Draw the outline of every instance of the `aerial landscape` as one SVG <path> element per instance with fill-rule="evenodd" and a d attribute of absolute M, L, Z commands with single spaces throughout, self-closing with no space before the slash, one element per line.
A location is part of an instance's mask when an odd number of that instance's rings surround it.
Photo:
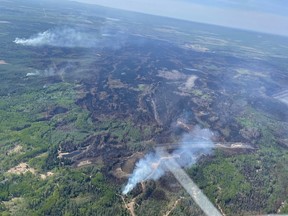
<path fill-rule="evenodd" d="M 234 29 L 132 12 L 68 1 L 5 0 L 0 3 L 0 77 L 0 215 L 150 215 L 208 215 L 196 199 L 198 195 L 207 199 L 220 215 L 239 215 L 288 214 L 288 37 Z M 190 194 L 183 181 L 194 183 L 199 195 Z"/>

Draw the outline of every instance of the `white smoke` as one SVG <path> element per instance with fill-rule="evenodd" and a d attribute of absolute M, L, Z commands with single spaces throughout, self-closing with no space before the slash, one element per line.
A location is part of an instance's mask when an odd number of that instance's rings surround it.
<path fill-rule="evenodd" d="M 13 41 L 17 44 L 19 44 L 27 46 L 43 46 L 48 45 L 46 46 L 68 47 L 88 47 L 95 46 L 98 42 L 99 41 L 92 37 L 88 34 L 80 31 L 73 28 L 66 27 L 64 28 L 59 28 L 42 32 L 39 33 L 27 39 L 23 38 L 17 38 Z"/>
<path fill-rule="evenodd" d="M 148 154 L 138 162 L 137 163 L 133 173 L 130 177 L 126 186 L 123 191 L 123 194 L 126 194 L 130 192 L 138 183 L 149 179 L 158 180 L 165 172 L 163 165 L 160 163 L 158 167 L 156 169 L 152 166 L 155 165 L 155 167 L 160 160 L 160 158 L 161 158 L 159 153 L 152 153 Z"/>
<path fill-rule="evenodd" d="M 39 75 L 40 74 L 38 70 L 34 71 L 36 72 L 30 72 L 26 74 L 26 77 L 35 76 Z"/>
<path fill-rule="evenodd" d="M 37 34 L 27 39 L 25 38 L 15 38 L 14 43 L 26 46 L 49 46 L 62 47 L 75 48 L 73 47 L 88 48 L 103 47 L 120 48 L 125 41 L 123 41 L 123 37 L 121 32 L 113 32 L 114 35 L 110 34 L 111 29 L 107 27 L 101 27 L 98 32 L 90 32 L 86 30 L 68 27 L 64 27 L 58 28 L 48 30 Z"/>
<path fill-rule="evenodd" d="M 185 134 L 181 140 L 179 148 L 173 151 L 171 155 L 167 157 L 162 154 L 161 150 L 156 150 L 156 152 L 147 154 L 144 158 L 137 162 L 134 170 L 122 192 L 125 195 L 129 193 L 137 184 L 143 181 L 150 180 L 157 180 L 164 175 L 167 170 L 167 168 L 164 163 L 172 159 L 176 161 L 181 167 L 188 167 L 197 162 L 197 159 L 202 155 L 211 153 L 214 147 L 214 143 L 210 140 L 213 134 L 209 129 L 202 129 L 198 126 L 190 133 Z"/>

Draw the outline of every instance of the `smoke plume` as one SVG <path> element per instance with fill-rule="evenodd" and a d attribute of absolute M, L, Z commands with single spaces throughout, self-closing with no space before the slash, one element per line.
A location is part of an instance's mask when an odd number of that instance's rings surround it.
<path fill-rule="evenodd" d="M 114 48 L 119 48 L 123 45 L 125 37 L 123 36 L 121 32 L 113 30 L 108 27 L 102 27 L 97 31 L 90 31 L 82 29 L 77 28 L 66 27 L 58 28 L 48 30 L 37 34 L 27 39 L 25 38 L 15 38 L 14 43 L 26 46 L 50 46 L 59 47 L 76 48 L 74 47 L 85 48 L 105 47 Z"/>
<path fill-rule="evenodd" d="M 27 39 L 23 38 L 17 38 L 13 41 L 17 44 L 19 44 L 27 46 L 42 46 L 49 45 L 47 46 L 69 47 L 89 47 L 93 46 L 98 42 L 87 34 L 73 28 L 69 28 L 68 27 L 64 28 L 60 28 L 41 32 Z"/>
<path fill-rule="evenodd" d="M 181 167 L 188 167 L 197 162 L 197 160 L 201 155 L 206 154 L 212 153 L 214 146 L 213 142 L 211 140 L 213 133 L 208 129 L 202 129 L 197 126 L 192 132 L 185 134 L 179 144 L 179 147 L 167 156 L 164 152 L 159 149 L 157 149 L 155 153 L 150 153 L 136 163 L 135 169 L 129 178 L 127 183 L 122 192 L 125 195 L 129 193 L 137 184 L 143 181 L 150 180 L 158 180 L 162 176 L 168 171 L 165 163 L 172 159 L 176 161 Z"/>

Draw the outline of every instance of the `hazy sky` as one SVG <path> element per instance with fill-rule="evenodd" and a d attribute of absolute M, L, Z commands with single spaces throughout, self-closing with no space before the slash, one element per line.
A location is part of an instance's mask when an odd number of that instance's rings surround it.
<path fill-rule="evenodd" d="M 116 8 L 139 12 L 177 18 L 199 22 L 219 25 L 231 27 L 251 30 L 276 34 L 279 34 L 288 36 L 288 0 L 78 0 L 76 1 L 96 4 Z"/>

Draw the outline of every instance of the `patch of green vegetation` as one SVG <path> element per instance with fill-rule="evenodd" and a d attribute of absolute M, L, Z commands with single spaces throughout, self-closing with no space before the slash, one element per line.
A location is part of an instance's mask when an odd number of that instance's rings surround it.
<path fill-rule="evenodd" d="M 139 84 L 138 86 L 138 90 L 141 91 L 145 91 L 146 90 L 148 86 L 145 84 Z"/>
<path fill-rule="evenodd" d="M 280 147 L 276 144 L 275 131 L 279 131 L 281 129 L 281 125 L 277 121 L 270 118 L 250 107 L 249 106 L 243 115 L 238 117 L 237 116 L 236 120 L 243 128 L 247 128 L 247 129 L 251 128 L 255 128 L 261 133 L 260 140 L 258 141 L 258 145 L 266 146 L 268 148 L 276 148 Z"/>
<path fill-rule="evenodd" d="M 207 196 L 213 201 L 218 203 L 222 206 L 230 205 L 228 203 L 235 201 L 236 195 L 243 194 L 248 195 L 251 189 L 251 185 L 245 180 L 244 176 L 239 172 L 233 163 L 228 160 L 219 159 L 206 166 L 200 171 L 196 168 L 191 168 L 188 172 L 192 177 L 194 179 L 199 183 L 200 188 L 203 188 Z"/>
<path fill-rule="evenodd" d="M 136 208 L 136 214 L 143 215 L 163 215 L 165 213 L 163 207 L 163 206 L 167 206 L 167 201 L 162 201 L 164 200 L 158 201 L 154 199 L 145 199 L 141 204 L 139 208 Z"/>
<path fill-rule="evenodd" d="M 122 121 L 124 120 L 119 120 L 112 118 L 110 119 L 105 119 L 104 121 L 100 121 L 95 124 L 96 129 L 94 129 L 100 133 L 108 134 L 110 138 L 110 141 L 115 141 L 115 143 L 119 143 L 124 144 L 131 150 L 140 150 L 145 148 L 145 145 L 143 141 L 147 136 L 151 135 L 151 128 L 147 127 L 140 127 L 132 122 L 133 121 L 129 119 Z"/>
<path fill-rule="evenodd" d="M 23 208 L 18 208 L 18 212 L 13 212 L 14 215 L 21 215 L 23 210 L 29 215 L 76 215 L 82 213 L 82 215 L 86 215 L 92 212 L 98 215 L 100 215 L 107 212 L 112 214 L 125 213 L 122 209 L 121 204 L 121 200 L 115 195 L 115 187 L 106 181 L 105 177 L 98 170 L 91 168 L 85 168 L 76 170 L 64 169 L 55 169 L 55 175 L 44 180 L 30 173 L 25 174 L 20 176 L 14 175 L 7 176 L 8 181 L 0 185 L 0 199 L 8 201 L 15 197 L 20 197 L 24 199 L 19 205 Z M 82 196 L 90 197 L 83 202 L 77 202 L 74 200 Z"/>
<path fill-rule="evenodd" d="M 198 205 L 190 198 L 186 197 L 188 198 L 182 199 L 178 203 L 178 204 L 172 211 L 169 215 L 174 216 L 185 216 L 189 215 L 190 216 L 203 216 L 205 215 Z"/>
<path fill-rule="evenodd" d="M 190 92 L 195 96 L 198 97 L 204 100 L 210 100 L 211 98 L 211 96 L 209 94 L 205 93 L 199 89 L 194 89 Z"/>
<path fill-rule="evenodd" d="M 286 199 L 286 203 L 285 203 L 283 208 L 280 210 L 280 214 L 287 214 L 288 212 L 288 207 L 287 202 L 288 204 L 288 199 Z"/>
<path fill-rule="evenodd" d="M 283 148 L 277 144 L 277 140 L 275 136 L 275 131 L 279 132 L 281 128 L 277 122 L 262 115 L 258 112 L 249 108 L 246 113 L 236 120 L 243 128 L 255 128 L 260 131 L 261 135 L 255 144 L 259 149 L 255 152 L 249 154 L 227 155 L 220 150 L 215 150 L 215 156 L 209 161 L 204 162 L 197 165 L 188 170 L 189 175 L 199 184 L 200 188 L 204 190 L 205 194 L 216 204 L 220 205 L 226 215 L 245 214 L 259 214 L 264 212 L 273 213 L 277 212 L 283 201 L 287 200 L 288 192 L 288 184 L 287 179 L 288 171 L 284 164 L 287 164 L 288 152 Z"/>
<path fill-rule="evenodd" d="M 46 166 L 47 156 L 48 158 L 48 153 L 46 152 L 42 154 L 41 154 L 38 156 L 34 157 L 30 159 L 29 159 L 28 163 L 30 166 L 31 167 L 35 168 L 37 170 L 42 170 L 44 166 L 45 167 Z"/>
<path fill-rule="evenodd" d="M 193 89 L 191 93 L 196 96 L 199 97 L 200 97 L 204 94 L 203 93 L 201 90 L 197 89 Z"/>
<path fill-rule="evenodd" d="M 2 154 L 0 156 L 2 168 L 7 169 L 18 164 L 19 163 L 30 159 L 48 150 L 52 145 L 52 135 L 56 134 L 57 128 L 54 123 L 57 118 L 57 114 L 46 119 L 45 118 L 49 116 L 53 109 L 57 107 L 63 107 L 74 111 L 72 108 L 77 106 L 74 103 L 76 93 L 73 89 L 73 85 L 65 83 L 56 83 L 58 84 L 51 85 L 46 88 L 39 89 L 39 91 L 28 92 L 7 96 L 2 96 L 0 99 L 0 117 L 1 121 L 0 130 L 0 137 L 1 143 L 0 148 L 2 152 L 7 152 L 16 145 L 20 143 L 24 151 L 12 155 Z M 80 113 L 79 119 L 85 114 Z M 75 110 L 76 114 L 79 110 Z M 66 115 L 70 115 L 69 111 Z M 42 121 L 38 119 L 44 118 Z"/>

